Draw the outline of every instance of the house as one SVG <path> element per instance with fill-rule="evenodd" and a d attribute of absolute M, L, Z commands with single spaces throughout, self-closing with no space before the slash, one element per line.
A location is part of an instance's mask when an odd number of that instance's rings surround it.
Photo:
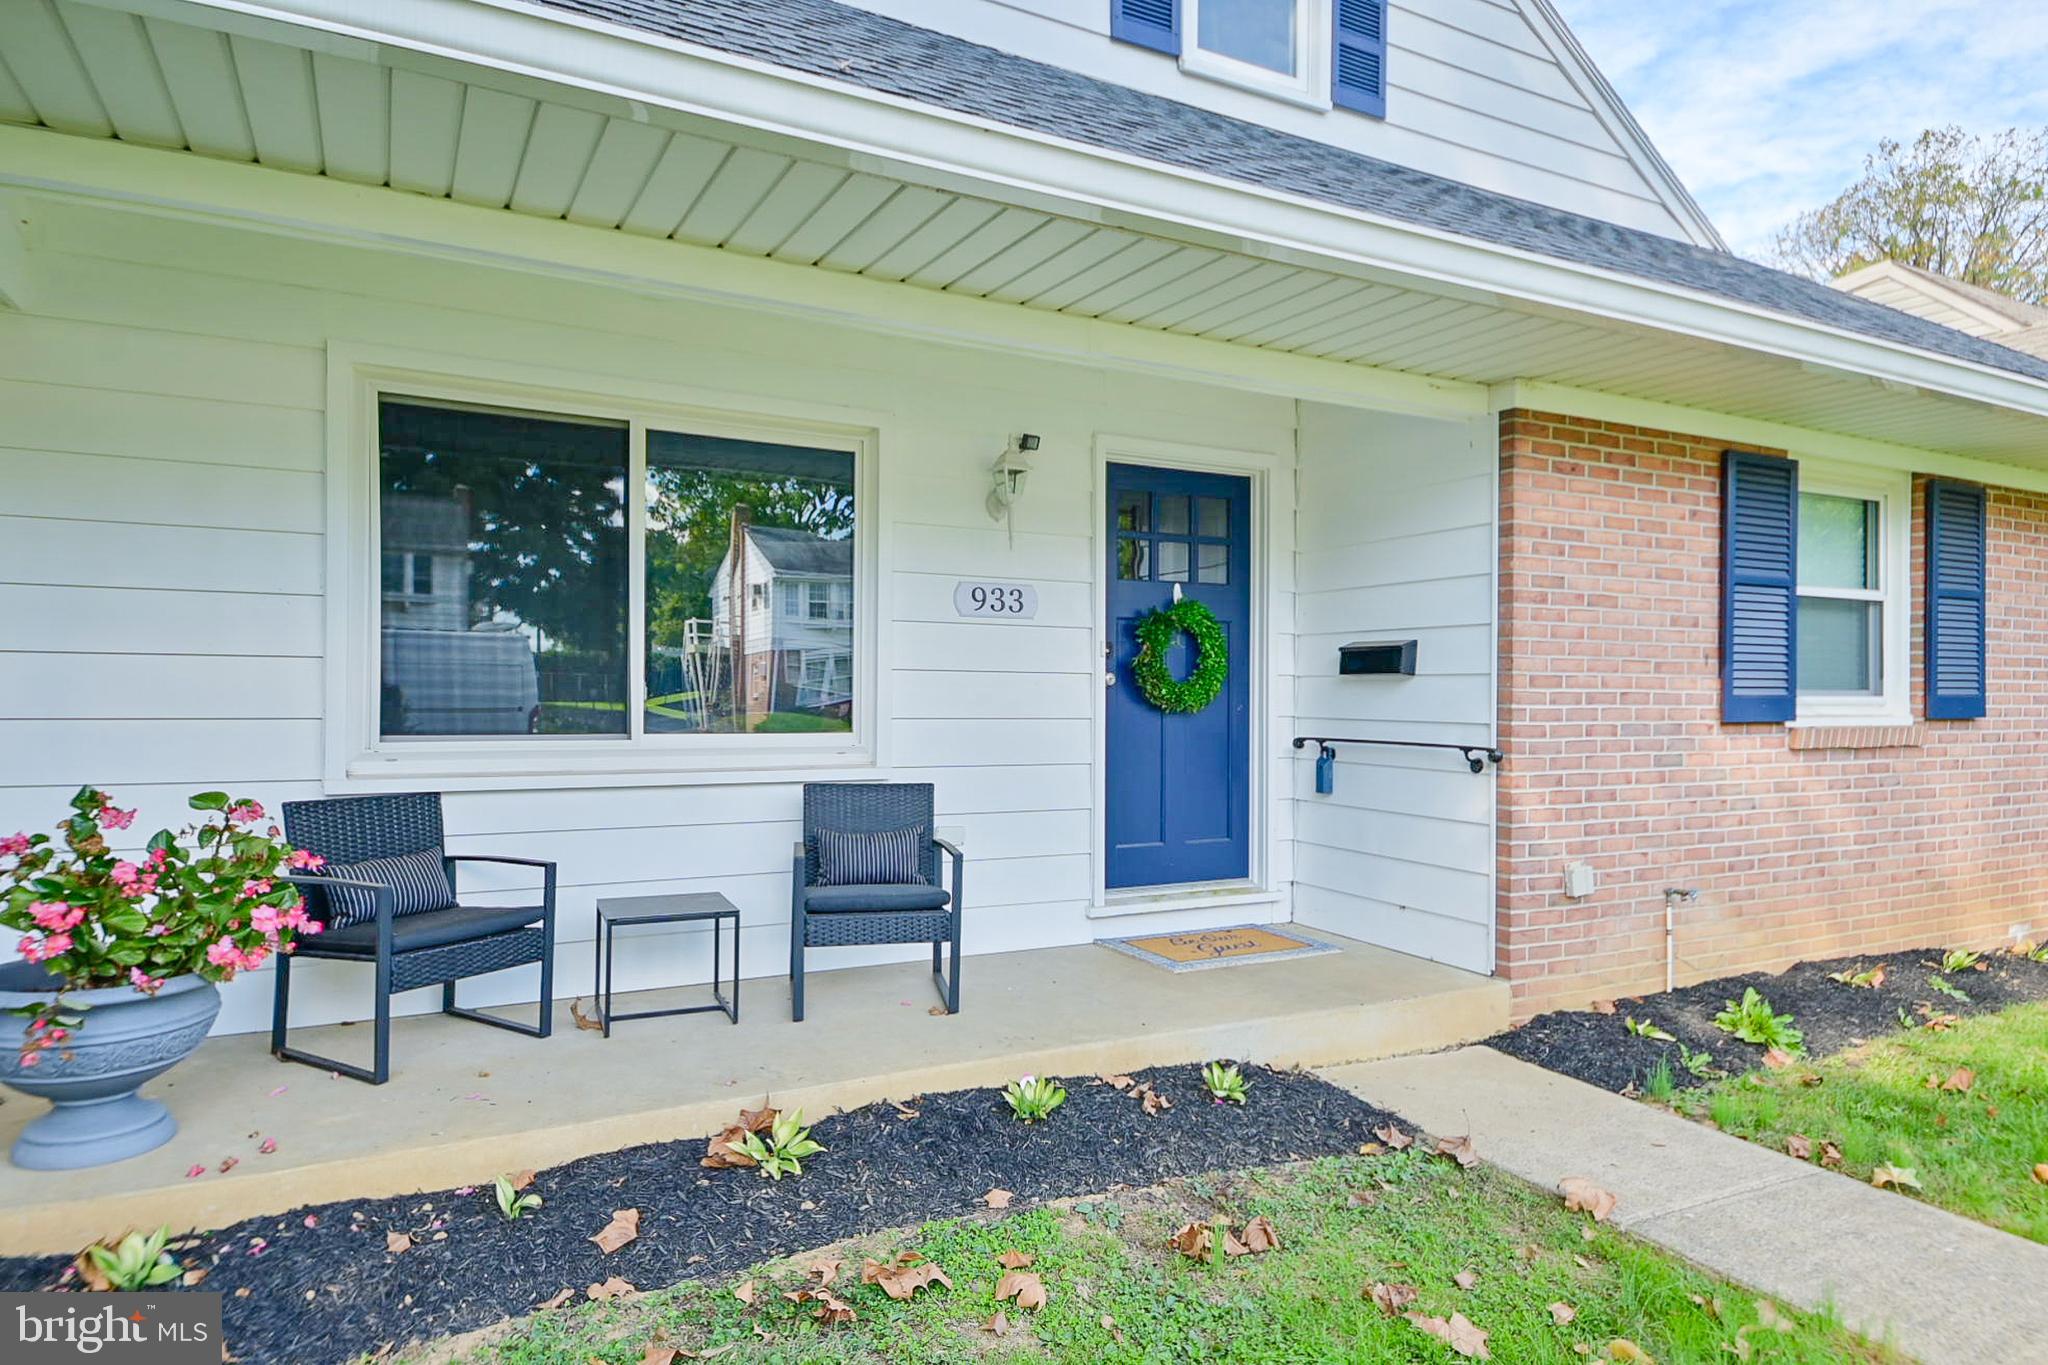
<path fill-rule="evenodd" d="M 2048 308 L 1901 262 L 1884 259 L 1848 272 L 1832 281 L 1836 288 L 2038 357 L 2048 357 Z"/>
<path fill-rule="evenodd" d="M 2048 930 L 2048 795 L 2033 765 L 2048 739 L 2048 359 L 1732 256 L 1546 0 L 391 0 L 17 0 L 0 10 L 0 829 L 44 827 L 83 780 L 174 825 L 189 791 L 227 787 L 268 805 L 319 794 L 440 789 L 461 847 L 558 859 L 565 990 L 584 979 L 598 894 L 717 888 L 740 906 L 746 974 L 781 976 L 800 784 L 819 779 L 927 779 L 969 863 L 968 954 L 1284 921 L 1507 980 L 1520 1014 L 1731 970 L 1927 942 L 1986 945 Z M 1133 679 L 1137 622 L 1184 599 L 1218 618 L 1228 662 L 1213 701 L 1168 714 Z M 620 988 L 708 979 L 708 935 L 641 939 Z M 294 1022 L 362 1014 L 361 980 L 306 964 Z M 262 973 L 231 983 L 220 1029 L 265 1026 Z M 911 960 L 921 949 L 846 948 L 818 966 Z M 530 993 L 530 972 L 480 982 L 478 1002 Z"/>

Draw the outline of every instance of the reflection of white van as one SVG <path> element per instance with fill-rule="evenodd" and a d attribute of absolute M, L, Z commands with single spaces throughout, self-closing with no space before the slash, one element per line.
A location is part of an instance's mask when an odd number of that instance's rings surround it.
<path fill-rule="evenodd" d="M 401 629 L 382 632 L 383 730 L 384 734 L 449 735 L 524 734 L 536 731 L 539 715 L 537 664 L 531 640 L 519 630 L 480 630 L 462 631 Z"/>

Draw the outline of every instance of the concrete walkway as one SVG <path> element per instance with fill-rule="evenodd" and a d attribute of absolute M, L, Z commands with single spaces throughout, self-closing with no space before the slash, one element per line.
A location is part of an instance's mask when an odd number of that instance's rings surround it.
<path fill-rule="evenodd" d="M 1476 1045 L 1449 1052 L 1326 1068 L 1325 1077 L 1439 1135 L 1470 1134 L 1482 1158 L 1540 1187 L 1553 1188 L 1566 1176 L 1584 1175 L 1619 1198 L 1612 1223 L 1727 1279 L 1807 1310 L 1831 1305 L 1847 1325 L 1871 1338 L 1888 1341 L 1928 1365 L 2020 1365 L 2048 1361 L 2048 1247 L 2012 1236 L 1525 1063 Z"/>

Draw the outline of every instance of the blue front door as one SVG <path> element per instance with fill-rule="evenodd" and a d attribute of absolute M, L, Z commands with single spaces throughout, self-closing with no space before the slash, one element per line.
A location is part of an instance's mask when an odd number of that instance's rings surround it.
<path fill-rule="evenodd" d="M 1255 667 L 1251 625 L 1250 482 L 1245 478 L 1111 464 L 1109 471 L 1108 579 L 1109 699 L 1106 761 L 1107 886 L 1112 889 L 1240 879 L 1249 875 L 1250 683 Z M 1141 694 L 1132 676 L 1137 624 L 1147 613 L 1173 603 L 1177 591 L 1208 606 L 1225 628 L 1230 655 L 1228 681 L 1215 701 L 1195 714 L 1162 712 Z M 1168 660 L 1174 677 L 1186 677 L 1192 665 L 1192 644 L 1182 635 Z"/>

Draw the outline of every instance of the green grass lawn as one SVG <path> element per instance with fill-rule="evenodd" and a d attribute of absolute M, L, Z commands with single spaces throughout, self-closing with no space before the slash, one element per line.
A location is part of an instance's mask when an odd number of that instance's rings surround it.
<path fill-rule="evenodd" d="M 715 1285 L 687 1285 L 614 1302 L 580 1303 L 400 1359 L 472 1362 L 476 1365 L 630 1365 L 729 1346 L 718 1358 L 750 1362 L 957 1362 L 1016 1359 L 1086 1362 L 1454 1362 L 1465 1359 L 1403 1316 L 1389 1315 L 1365 1295 L 1372 1284 L 1413 1286 L 1418 1296 L 1404 1309 L 1446 1320 L 1457 1312 L 1488 1334 L 1490 1359 L 1515 1365 L 1576 1365 L 1584 1360 L 1814 1362 L 1894 1360 L 1824 1320 L 1779 1311 L 1561 1206 L 1561 1201 L 1484 1167 L 1469 1170 L 1413 1152 L 1214 1177 L 1019 1213 L 939 1222 L 789 1259 Z M 1212 1264 L 1187 1259 L 1167 1242 L 1185 1222 L 1227 1219 L 1237 1228 L 1263 1214 L 1277 1231 L 1278 1249 Z M 929 1285 L 902 1303 L 859 1281 L 863 1257 L 885 1260 L 914 1249 L 944 1269 L 953 1286 Z M 1035 1314 L 1004 1304 L 1009 1333 L 988 1331 L 1004 1252 L 1029 1254 L 1048 1298 Z M 857 1314 L 853 1322 L 823 1326 L 784 1293 L 817 1282 L 809 1268 L 824 1256 L 840 1261 L 829 1286 Z M 750 1283 L 751 1306 L 734 1293 Z"/>
<path fill-rule="evenodd" d="M 1879 1164 L 1910 1169 L 1921 1185 L 1916 1195 L 1942 1208 L 2048 1244 L 2048 1186 L 2033 1177 L 2037 1164 L 2048 1163 L 2048 1005 L 2024 1005 L 1966 1019 L 1941 1032 L 1917 1026 L 1821 1061 L 1731 1078 L 1677 1097 L 1682 1112 L 1710 1119 L 1727 1132 L 1784 1150 L 1791 1139 L 1806 1139 L 1815 1163 L 1827 1159 L 1826 1142 L 1836 1145 L 1844 1174 L 1868 1181 Z M 1962 1068 L 1972 1073 L 1968 1088 L 1941 1088 Z"/>

